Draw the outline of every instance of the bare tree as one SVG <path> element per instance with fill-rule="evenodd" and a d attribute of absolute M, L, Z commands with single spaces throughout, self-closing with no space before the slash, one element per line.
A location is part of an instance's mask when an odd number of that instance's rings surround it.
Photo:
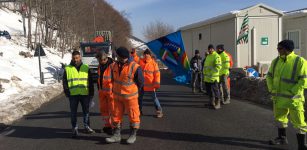
<path fill-rule="evenodd" d="M 149 41 L 159 38 L 175 31 L 173 26 L 170 25 L 158 20 L 157 20 L 154 22 L 148 23 L 150 24 L 146 26 L 143 32 L 143 34 L 147 41 Z"/>

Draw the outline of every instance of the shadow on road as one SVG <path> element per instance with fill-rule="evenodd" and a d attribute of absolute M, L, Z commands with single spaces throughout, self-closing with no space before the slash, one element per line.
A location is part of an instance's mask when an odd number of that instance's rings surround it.
<path fill-rule="evenodd" d="M 188 142 L 202 142 L 206 143 L 219 144 L 235 146 L 242 147 L 250 148 L 254 148 L 268 150 L 283 150 L 282 148 L 278 148 L 274 147 L 266 146 L 267 142 L 268 141 L 250 139 L 244 138 L 230 137 L 212 136 L 199 134 L 187 133 L 169 132 L 149 130 L 140 129 L 138 133 L 138 137 L 143 137 L 159 139 L 164 140 L 183 141 Z M 15 131 L 10 134 L 6 136 L 11 137 L 19 138 L 36 139 L 65 139 L 70 138 L 71 134 L 71 129 L 60 129 L 56 128 L 38 127 L 15 126 L 11 126 L 9 129 Z M 104 138 L 109 137 L 104 134 L 100 134 L 97 137 L 96 134 L 88 136 L 84 134 L 80 134 L 78 140 L 83 140 L 94 141 L 99 142 L 95 144 L 105 144 Z M 122 133 L 127 134 L 130 130 L 123 130 Z M 125 144 L 125 140 L 120 143 Z M 82 128 L 80 131 L 82 132 Z"/>
<path fill-rule="evenodd" d="M 35 114 L 25 115 L 25 119 L 27 120 L 36 119 L 51 119 L 66 118 L 70 118 L 70 112 L 66 111 L 58 111 L 56 112 L 47 112 L 39 113 Z M 96 112 L 92 112 L 91 111 L 90 116 L 100 116 L 101 114 Z M 82 112 L 78 112 L 78 117 L 83 117 Z"/>
<path fill-rule="evenodd" d="M 281 148 L 279 148 L 267 146 L 266 147 L 267 141 L 258 140 L 242 138 L 230 137 L 207 136 L 206 135 L 187 133 L 166 132 L 161 131 L 147 130 L 140 129 L 139 133 L 138 131 L 138 136 L 161 139 L 166 140 L 182 141 L 189 142 L 201 142 L 217 144 L 229 145 L 242 147 L 253 148 L 271 150 L 284 150 Z"/>

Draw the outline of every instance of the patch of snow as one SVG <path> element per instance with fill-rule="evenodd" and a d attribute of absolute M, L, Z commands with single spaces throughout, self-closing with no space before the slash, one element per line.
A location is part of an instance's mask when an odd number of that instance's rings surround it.
<path fill-rule="evenodd" d="M 44 75 L 45 84 L 41 84 L 40 82 L 38 57 L 25 58 L 25 57 L 18 54 L 22 51 L 25 52 L 30 52 L 33 56 L 35 51 L 31 51 L 26 48 L 27 43 L 27 39 L 23 37 L 23 27 L 21 15 L 13 12 L 7 9 L 0 9 L 0 20 L 6 20 L 0 22 L 0 30 L 7 30 L 11 35 L 13 39 L 9 40 L 3 37 L 0 37 L 0 53 L 3 53 L 3 56 L 0 56 L 0 80 L 2 87 L 5 89 L 3 93 L 0 93 L 0 123 L 10 123 L 15 120 L 22 117 L 23 115 L 32 111 L 41 106 L 40 105 L 49 100 L 53 97 L 60 94 L 62 90 L 61 84 L 57 80 L 58 74 L 61 69 L 61 63 L 69 63 L 71 58 L 71 54 L 65 54 L 63 58 L 60 58 L 62 54 L 55 49 L 46 47 L 43 48 L 47 56 L 41 57 L 41 68 Z M 35 31 L 35 22 L 36 20 L 33 16 L 32 25 L 32 31 Z M 10 82 L 1 82 L 4 80 Z"/>

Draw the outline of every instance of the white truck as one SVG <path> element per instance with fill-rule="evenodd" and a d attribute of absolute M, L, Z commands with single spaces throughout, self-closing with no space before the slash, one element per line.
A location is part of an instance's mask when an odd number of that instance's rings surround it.
<path fill-rule="evenodd" d="M 99 64 L 96 58 L 95 57 L 98 51 L 99 52 L 103 51 L 106 53 L 111 57 L 112 55 L 112 49 L 111 32 L 109 31 L 98 31 L 97 33 L 96 31 L 95 40 L 94 38 L 93 42 L 81 42 L 80 45 L 80 50 L 82 58 L 82 61 L 86 64 L 88 64 L 90 69 L 93 74 L 93 77 L 95 81 L 98 77 L 97 72 L 97 68 Z"/>

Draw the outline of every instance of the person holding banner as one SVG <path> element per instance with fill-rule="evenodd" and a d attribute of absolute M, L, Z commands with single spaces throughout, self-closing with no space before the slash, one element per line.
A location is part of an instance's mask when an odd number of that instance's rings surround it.
<path fill-rule="evenodd" d="M 156 95 L 156 91 L 159 87 L 160 89 L 160 73 L 158 65 L 154 59 L 152 57 L 151 51 L 148 49 L 147 48 L 144 52 L 144 58 L 140 61 L 140 65 L 142 69 L 144 76 L 145 83 L 140 95 L 140 99 L 142 102 L 143 96 L 144 94 L 148 94 L 151 95 L 152 99 L 154 102 L 155 107 L 156 111 L 156 116 L 157 118 L 161 118 L 163 117 L 162 108 L 160 104 L 159 100 Z M 140 106 L 140 110 L 142 113 L 142 103 Z"/>
<path fill-rule="evenodd" d="M 211 43 L 208 47 L 208 50 L 209 54 L 206 58 L 203 69 L 204 79 L 205 84 L 207 93 L 209 95 L 210 99 L 210 103 L 214 108 L 215 109 L 220 109 L 220 94 L 219 85 L 218 85 L 220 80 L 219 75 L 220 69 L 222 68 L 221 63 L 221 58 L 218 53 L 214 50 L 214 47 Z"/>

